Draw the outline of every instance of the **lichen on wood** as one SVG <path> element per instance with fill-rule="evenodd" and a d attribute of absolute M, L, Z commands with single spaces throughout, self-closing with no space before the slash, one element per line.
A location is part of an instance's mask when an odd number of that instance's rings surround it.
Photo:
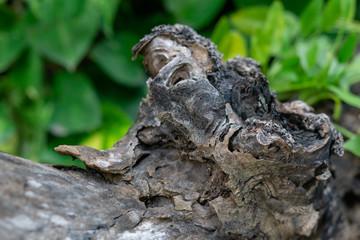
<path fill-rule="evenodd" d="M 269 89 L 268 81 L 260 71 L 260 66 L 254 59 L 237 57 L 226 62 L 222 61 L 221 55 L 211 41 L 199 35 L 187 26 L 177 24 L 173 26 L 164 25 L 156 27 L 133 48 L 134 59 L 141 53 L 146 70 L 151 77 L 147 80 L 148 94 L 140 105 L 136 122 L 124 137 L 108 150 L 97 150 L 89 147 L 61 145 L 55 151 L 81 159 L 88 168 L 100 174 L 110 185 L 116 200 L 110 200 L 112 205 L 110 209 L 122 213 L 111 223 L 119 228 L 108 227 L 109 231 L 94 233 L 94 237 L 99 239 L 103 236 L 120 239 L 198 239 L 347 239 L 347 224 L 332 182 L 330 156 L 342 154 L 342 138 L 325 114 L 314 114 L 311 108 L 301 101 L 282 103 L 277 100 L 276 94 Z M 122 202 L 124 198 L 133 199 L 134 204 L 130 207 Z M 70 221 L 66 216 L 62 216 L 66 221 Z M 117 215 L 106 211 L 110 215 Z"/>

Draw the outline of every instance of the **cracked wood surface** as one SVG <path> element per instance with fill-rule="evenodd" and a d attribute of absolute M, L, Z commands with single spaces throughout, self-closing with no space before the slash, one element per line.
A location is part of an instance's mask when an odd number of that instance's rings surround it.
<path fill-rule="evenodd" d="M 182 25 L 162 26 L 155 28 L 133 48 L 134 58 L 139 54 L 143 55 L 145 67 L 150 76 L 147 82 L 149 92 L 140 105 L 135 125 L 131 127 L 127 134 L 108 150 L 97 150 L 89 147 L 61 145 L 55 149 L 61 154 L 78 158 L 84 162 L 89 171 L 72 168 L 44 166 L 4 154 L 0 158 L 6 166 L 0 170 L 0 180 L 5 187 L 0 190 L 1 207 L 0 230 L 5 240 L 11 234 L 28 239 L 44 239 L 48 236 L 75 239 L 170 239 L 347 239 L 348 227 L 342 204 L 337 197 L 332 178 L 330 156 L 342 155 L 342 136 L 338 134 L 326 115 L 313 113 L 311 108 L 301 101 L 280 103 L 269 89 L 268 82 L 256 61 L 237 57 L 226 62 L 221 61 L 221 55 L 211 41 L 200 36 L 190 28 Z M 16 234 L 12 229 L 21 229 Z"/>
<path fill-rule="evenodd" d="M 70 167 L 62 167 L 56 168 L 51 166 L 43 165 L 24 159 L 0 152 L 0 187 L 0 239 L 4 240 L 11 239 L 111 239 L 117 235 L 115 233 L 133 228 L 139 224 L 145 211 L 145 205 L 135 197 L 140 194 L 133 186 L 120 182 L 114 184 L 105 179 L 100 173 L 90 172 Z"/>

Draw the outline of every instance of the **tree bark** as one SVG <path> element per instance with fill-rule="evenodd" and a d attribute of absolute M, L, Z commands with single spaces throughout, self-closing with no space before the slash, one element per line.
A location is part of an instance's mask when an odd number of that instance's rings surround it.
<path fill-rule="evenodd" d="M 221 55 L 211 41 L 200 36 L 190 28 L 182 25 L 156 27 L 132 49 L 136 57 L 140 53 L 144 58 L 144 65 L 150 76 L 147 82 L 149 93 L 140 105 L 136 123 L 123 138 L 108 150 L 98 150 L 84 146 L 58 146 L 56 152 L 81 159 L 87 167 L 87 171 L 74 168 L 46 166 L 5 154 L 0 155 L 3 167 L 0 171 L 1 190 L 0 239 L 216 239 L 345 239 L 349 237 L 348 226 L 342 203 L 337 197 L 332 178 L 330 157 L 342 154 L 342 136 L 338 134 L 326 115 L 313 113 L 311 108 L 301 101 L 280 103 L 269 89 L 267 80 L 260 70 L 259 64 L 251 59 L 237 57 L 226 62 L 221 61 Z"/>

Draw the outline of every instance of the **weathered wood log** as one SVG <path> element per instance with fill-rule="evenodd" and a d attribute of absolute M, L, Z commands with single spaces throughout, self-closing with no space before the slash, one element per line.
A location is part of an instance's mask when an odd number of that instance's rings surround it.
<path fill-rule="evenodd" d="M 342 204 L 338 198 L 332 181 L 329 158 L 333 155 L 342 155 L 342 136 L 338 134 L 326 115 L 313 113 L 311 108 L 302 102 L 280 103 L 269 89 L 267 80 L 260 70 L 259 64 L 251 59 L 238 57 L 225 63 L 213 43 L 195 33 L 191 28 L 181 25 L 156 27 L 132 49 L 136 57 L 140 53 L 144 58 L 144 65 L 150 76 L 147 82 L 149 90 L 147 97 L 141 102 L 136 122 L 124 137 L 108 150 L 98 150 L 84 146 L 58 146 L 56 152 L 83 160 L 89 171 L 72 168 L 44 166 L 4 154 L 0 155 L 3 167 L 0 171 L 1 190 L 0 231 L 1 239 L 136 239 L 346 239 L 348 232 Z"/>

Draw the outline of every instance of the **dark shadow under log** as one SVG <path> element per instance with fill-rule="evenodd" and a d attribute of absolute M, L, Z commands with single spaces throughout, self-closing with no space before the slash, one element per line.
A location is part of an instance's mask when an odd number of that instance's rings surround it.
<path fill-rule="evenodd" d="M 136 123 L 123 138 L 108 150 L 97 150 L 89 147 L 61 145 L 55 149 L 61 154 L 78 158 L 86 164 L 88 171 L 73 168 L 45 166 L 4 154 L 0 155 L 2 166 L 0 170 L 0 239 L 227 239 L 345 239 L 349 237 L 348 225 L 342 204 L 337 197 L 332 178 L 330 157 L 342 154 L 342 137 L 337 133 L 326 115 L 313 113 L 311 108 L 301 101 L 280 103 L 269 89 L 268 82 L 256 61 L 238 57 L 223 63 L 213 43 L 195 33 L 192 29 L 182 25 L 156 27 L 134 47 L 133 52 L 144 56 L 144 65 L 150 76 L 147 82 L 149 93 L 140 105 Z"/>

